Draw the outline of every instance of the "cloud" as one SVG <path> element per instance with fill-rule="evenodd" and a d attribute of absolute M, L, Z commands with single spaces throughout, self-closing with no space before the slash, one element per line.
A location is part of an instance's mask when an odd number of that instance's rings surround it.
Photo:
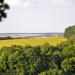
<path fill-rule="evenodd" d="M 5 3 L 7 3 L 11 6 L 13 7 L 14 6 L 19 6 L 21 1 L 22 0 L 5 0 Z"/>
<path fill-rule="evenodd" d="M 51 4 L 56 4 L 61 5 L 68 6 L 72 4 L 72 0 L 49 0 Z"/>
<path fill-rule="evenodd" d="M 26 1 L 21 1 L 21 6 L 23 6 L 27 8 L 32 6 L 32 1 L 30 0 L 24 0 Z"/>
<path fill-rule="evenodd" d="M 31 7 L 33 3 L 33 1 L 31 0 L 5 0 L 5 3 L 8 3 L 10 7 L 27 7 L 25 8 L 30 7 Z"/>
<path fill-rule="evenodd" d="M 59 5 L 68 6 L 72 4 L 72 0 L 6 0 L 4 1 L 10 5 L 10 6 L 15 7 L 13 6 L 20 7 L 27 7 L 25 8 L 32 7 L 37 7 L 44 6 L 49 5 L 47 6 L 52 5 L 57 5 L 55 4 Z"/>

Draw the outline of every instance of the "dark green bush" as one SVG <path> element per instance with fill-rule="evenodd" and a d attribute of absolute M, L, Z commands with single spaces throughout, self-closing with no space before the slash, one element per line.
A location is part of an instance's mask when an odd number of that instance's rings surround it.
<path fill-rule="evenodd" d="M 71 26 L 65 29 L 64 37 L 69 38 L 73 36 L 75 36 L 75 25 L 73 26 Z"/>
<path fill-rule="evenodd" d="M 12 73 L 14 75 L 13 73 L 15 73 L 17 75 L 73 75 L 71 74 L 75 75 L 75 44 L 74 42 L 75 40 L 71 39 L 68 40 L 56 47 L 52 46 L 48 45 L 50 44 L 45 44 L 41 46 L 31 47 L 33 46 L 16 46 L 16 45 L 9 47 L 4 47 L 0 49 L 0 73 L 5 73 L 4 75 L 8 73 Z"/>

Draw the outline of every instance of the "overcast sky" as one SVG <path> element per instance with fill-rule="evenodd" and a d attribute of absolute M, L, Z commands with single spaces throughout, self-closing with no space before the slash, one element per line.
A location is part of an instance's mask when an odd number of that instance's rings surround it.
<path fill-rule="evenodd" d="M 0 22 L 0 33 L 38 33 L 53 32 L 64 32 L 65 28 L 67 27 L 75 24 L 75 0 L 6 0 L 4 1 L 10 5 L 10 10 L 7 11 L 7 18 L 2 21 L 4 22 Z"/>

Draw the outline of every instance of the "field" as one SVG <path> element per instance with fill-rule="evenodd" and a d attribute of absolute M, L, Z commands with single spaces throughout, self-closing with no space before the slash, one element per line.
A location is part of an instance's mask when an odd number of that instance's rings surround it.
<path fill-rule="evenodd" d="M 34 46 L 41 45 L 46 43 L 50 43 L 48 44 L 55 46 L 66 40 L 64 37 L 58 37 L 60 36 L 56 37 L 52 37 L 40 38 L 36 38 L 22 39 L 14 39 L 4 40 L 0 40 L 0 47 L 7 46 L 15 45 L 19 45 L 23 46 L 28 45 Z"/>

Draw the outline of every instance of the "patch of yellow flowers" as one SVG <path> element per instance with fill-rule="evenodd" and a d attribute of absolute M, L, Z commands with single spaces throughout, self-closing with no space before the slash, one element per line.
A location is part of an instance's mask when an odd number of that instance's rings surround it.
<path fill-rule="evenodd" d="M 19 45 L 23 46 L 28 45 L 34 46 L 41 45 L 46 43 L 50 43 L 48 44 L 55 46 L 66 40 L 65 38 L 61 36 L 56 36 L 58 37 L 45 37 L 41 38 L 43 37 L 39 38 L 35 38 L 23 39 L 14 39 L 4 40 L 0 40 L 0 47 L 7 46 L 15 45 Z"/>

